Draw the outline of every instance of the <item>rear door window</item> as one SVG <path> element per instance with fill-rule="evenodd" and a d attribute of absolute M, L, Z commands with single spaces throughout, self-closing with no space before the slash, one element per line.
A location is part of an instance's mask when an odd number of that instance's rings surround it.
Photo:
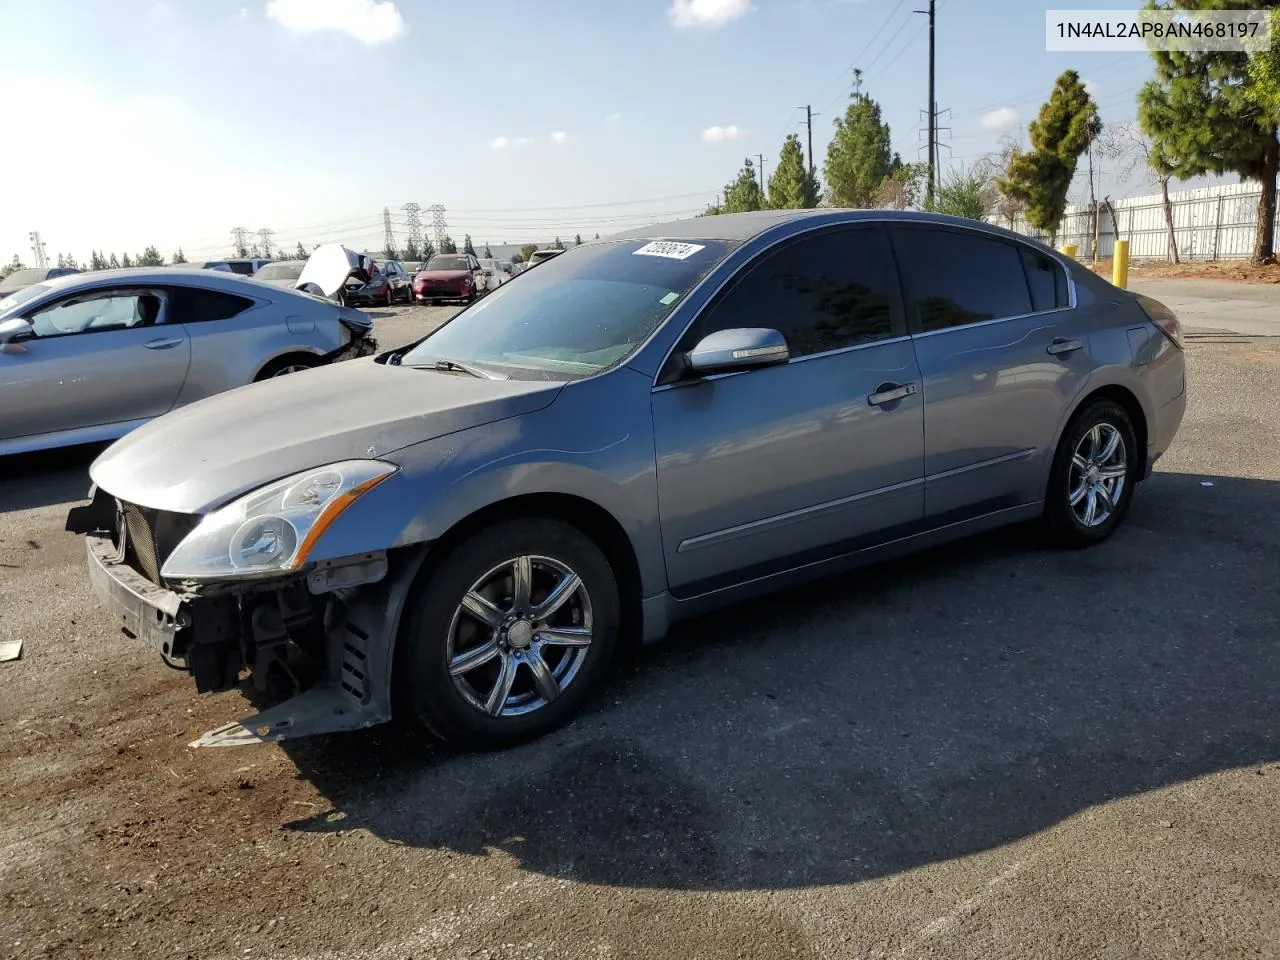
<path fill-rule="evenodd" d="M 1011 243 L 973 231 L 922 226 L 895 225 L 891 231 L 908 302 L 908 314 L 913 314 L 921 333 L 1033 313 L 1032 299 L 1019 250 Z"/>
<path fill-rule="evenodd" d="M 1065 272 L 1061 265 L 1047 254 L 1029 247 L 1021 247 L 1020 251 L 1026 273 L 1033 309 L 1037 312 L 1051 310 L 1069 306 L 1069 300 Z"/>

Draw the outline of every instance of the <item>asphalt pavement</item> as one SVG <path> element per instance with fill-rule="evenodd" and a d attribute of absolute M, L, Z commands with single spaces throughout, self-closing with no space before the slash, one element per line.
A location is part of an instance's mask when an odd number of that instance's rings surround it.
<path fill-rule="evenodd" d="M 24 637 L 24 659 L 0 667 L 0 956 L 456 958 L 1087 958 L 1280 958 L 1280 647 L 1280 444 L 1280 341 L 1227 329 L 1188 336 L 1190 406 L 1175 445 L 1137 494 L 1125 525 L 1106 545 L 1083 551 L 1049 551 L 1028 530 L 1008 530 L 800 589 L 685 625 L 623 666 L 580 720 L 529 747 L 489 754 L 452 754 L 396 727 L 271 746 L 199 752 L 184 747 L 199 732 L 249 712 L 238 692 L 205 697 L 117 632 L 88 594 L 80 543 L 61 529 L 66 506 L 86 488 L 84 451 L 0 462 L 0 639 Z M 412 309 L 374 318 L 383 345 L 410 340 L 449 314 Z"/>

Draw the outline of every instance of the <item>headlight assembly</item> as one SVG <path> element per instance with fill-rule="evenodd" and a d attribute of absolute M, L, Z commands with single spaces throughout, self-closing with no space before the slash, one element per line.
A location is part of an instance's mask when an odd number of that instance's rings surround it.
<path fill-rule="evenodd" d="M 298 570 L 306 563 L 310 552 L 324 531 L 356 500 L 396 471 L 396 466 L 377 460 L 350 460 L 303 472 L 273 483 L 245 495 L 205 517 L 195 529 L 181 541 L 162 566 L 161 574 L 165 579 L 198 580 L 271 576 Z"/>

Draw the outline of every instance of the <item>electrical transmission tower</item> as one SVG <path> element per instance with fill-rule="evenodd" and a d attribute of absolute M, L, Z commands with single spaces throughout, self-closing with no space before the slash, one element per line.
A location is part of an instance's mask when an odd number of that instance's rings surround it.
<path fill-rule="evenodd" d="M 384 206 L 383 214 L 384 228 L 384 249 L 389 256 L 394 256 L 397 249 L 392 228 L 391 216 L 389 208 Z"/>
<path fill-rule="evenodd" d="M 422 235 L 421 230 L 422 224 L 418 214 L 422 208 L 417 202 L 411 202 L 404 205 L 400 208 L 406 212 L 406 225 L 408 233 L 408 242 L 415 249 L 420 251 L 422 247 Z M 389 230 L 388 226 L 388 236 L 390 236 Z"/>
<path fill-rule="evenodd" d="M 257 231 L 258 238 L 260 238 L 262 255 L 266 258 L 270 259 L 273 255 L 272 250 L 272 238 L 274 231 L 268 228 L 262 228 Z"/>
<path fill-rule="evenodd" d="M 231 230 L 234 248 L 234 256 L 239 257 L 247 256 L 249 245 L 249 238 L 251 234 L 248 229 L 241 227 L 236 227 Z"/>
<path fill-rule="evenodd" d="M 432 215 L 432 227 L 435 240 L 435 245 L 437 252 L 443 247 L 447 234 L 447 224 L 445 218 L 445 207 L 438 203 L 432 205 L 429 209 Z"/>
<path fill-rule="evenodd" d="M 36 268 L 46 268 L 48 264 L 44 243 L 38 230 L 29 232 L 29 239 L 31 242 L 31 248 Z"/>

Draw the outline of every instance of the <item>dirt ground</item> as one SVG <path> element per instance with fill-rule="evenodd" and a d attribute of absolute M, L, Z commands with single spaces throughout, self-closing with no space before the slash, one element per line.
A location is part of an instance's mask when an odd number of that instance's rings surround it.
<path fill-rule="evenodd" d="M 0 639 L 24 638 L 24 659 L 0 665 L 0 958 L 492 958 L 1069 957 L 1114 959 L 1280 957 L 1280 724 L 1276 721 L 1280 483 L 1280 346 L 1270 341 L 1214 337 L 1189 343 L 1193 397 L 1179 440 L 1113 542 L 1090 552 L 1045 552 L 1012 531 L 696 622 L 622 669 L 587 715 L 556 736 L 501 754 L 453 755 L 397 728 L 270 746 L 192 752 L 189 740 L 248 711 L 239 692 L 205 696 L 115 629 L 88 591 L 81 543 L 61 529 L 67 505 L 83 495 L 88 454 L 75 452 L 0 463 Z M 407 310 L 380 335 L 406 339 L 431 320 Z"/>
<path fill-rule="evenodd" d="M 1129 276 L 1134 279 L 1207 279 L 1262 284 L 1280 284 L 1280 264 L 1254 264 L 1246 260 L 1225 261 L 1185 261 L 1177 265 L 1166 261 L 1144 261 L 1130 262 Z M 1091 263 L 1087 259 L 1083 261 L 1107 279 L 1111 278 L 1113 266 L 1112 260 L 1108 258 Z"/>

